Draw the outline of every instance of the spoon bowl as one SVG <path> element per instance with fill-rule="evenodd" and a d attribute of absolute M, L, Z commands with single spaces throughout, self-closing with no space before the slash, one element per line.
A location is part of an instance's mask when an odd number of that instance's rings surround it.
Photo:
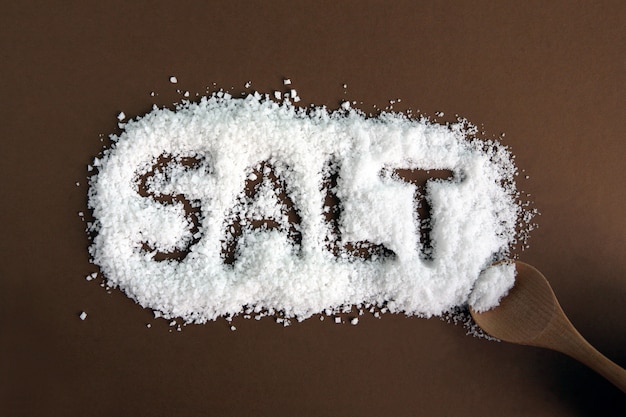
<path fill-rule="evenodd" d="M 515 260 L 516 274 L 515 285 L 501 301 L 500 305 L 491 310 L 480 312 L 469 309 L 473 319 L 485 332 L 494 337 L 508 342 L 546 348 L 561 352 L 585 364 L 603 376 L 626 393 L 626 371 L 600 353 L 587 342 L 574 327 L 566 316 L 559 304 L 553 291 L 544 275 L 532 266 Z"/>

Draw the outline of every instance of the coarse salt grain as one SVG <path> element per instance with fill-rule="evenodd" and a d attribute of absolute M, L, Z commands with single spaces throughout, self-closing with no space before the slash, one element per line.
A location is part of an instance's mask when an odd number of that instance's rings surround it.
<path fill-rule="evenodd" d="M 87 317 L 87 313 L 83 311 L 79 316 L 80 320 L 84 321 Z"/>
<path fill-rule="evenodd" d="M 348 312 L 352 305 L 375 305 L 386 311 L 426 317 L 442 314 L 469 301 L 488 309 L 513 285 L 507 274 L 503 280 L 500 271 L 483 273 L 492 262 L 507 257 L 516 239 L 516 229 L 522 210 L 517 201 L 513 177 L 516 172 L 510 152 L 498 142 L 474 140 L 466 122 L 443 126 L 424 119 L 410 119 L 399 113 L 382 113 L 377 117 L 367 117 L 345 101 L 340 112 L 330 112 L 323 107 L 298 108 L 287 102 L 277 103 L 255 92 L 241 99 L 221 91 L 196 103 L 183 102 L 175 110 L 157 109 L 125 125 L 121 135 L 112 137 L 114 144 L 92 163 L 99 170 L 90 180 L 88 203 L 95 219 L 89 231 L 96 233 L 89 251 L 111 287 L 119 287 L 139 304 L 155 310 L 155 316 L 198 323 L 244 313 L 244 306 L 300 321 L 318 313 Z M 430 257 L 426 257 L 420 242 L 420 220 L 416 213 L 415 186 L 392 175 L 393 169 L 451 170 L 452 180 L 429 180 L 424 192 L 431 208 Z M 339 177 L 333 191 L 340 203 L 339 228 L 336 232 L 324 218 L 327 182 L 333 172 Z M 165 203 L 139 193 L 140 177 L 152 195 L 179 195 L 199 208 L 197 232 L 180 202 Z M 361 259 L 341 249 L 344 242 L 366 242 L 386 248 L 387 254 Z M 288 218 L 285 204 L 271 174 L 280 179 L 299 216 L 297 224 Z M 255 170 L 265 160 L 261 179 L 252 197 L 245 195 L 245 181 L 257 180 Z M 183 259 L 157 260 L 155 255 L 180 250 L 187 252 Z M 279 228 L 254 227 L 247 219 L 272 219 Z M 232 242 L 236 243 L 234 263 L 225 263 L 224 250 Z M 154 164 L 166 155 L 172 160 L 157 171 Z M 231 232 L 238 218 L 243 232 L 237 239 Z M 198 162 L 188 167 L 180 161 L 187 156 Z M 328 242 L 337 242 L 338 252 L 328 250 Z"/>
<path fill-rule="evenodd" d="M 173 83 L 173 84 L 178 82 L 177 77 L 173 76 L 172 75 L 169 79 L 170 82 Z"/>

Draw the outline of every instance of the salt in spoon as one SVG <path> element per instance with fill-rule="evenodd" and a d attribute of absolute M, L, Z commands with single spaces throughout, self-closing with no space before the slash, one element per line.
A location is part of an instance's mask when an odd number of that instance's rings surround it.
<path fill-rule="evenodd" d="M 542 273 L 532 266 L 515 260 L 517 274 L 514 286 L 496 308 L 481 313 L 470 309 L 473 319 L 485 332 L 494 337 L 508 342 L 552 349 L 568 355 L 586 365 L 603 376 L 609 381 L 626 393 L 626 371 L 600 353 L 585 340 L 574 327 L 563 312 L 548 282 Z"/>

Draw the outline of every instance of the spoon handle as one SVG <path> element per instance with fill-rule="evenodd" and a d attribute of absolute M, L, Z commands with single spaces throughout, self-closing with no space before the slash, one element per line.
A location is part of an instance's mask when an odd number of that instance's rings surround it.
<path fill-rule="evenodd" d="M 584 338 L 576 329 L 562 311 L 557 303 L 557 308 L 561 314 L 556 314 L 551 324 L 552 330 L 554 333 L 559 335 L 560 343 L 549 346 L 545 346 L 559 351 L 579 361 L 595 371 L 626 393 L 626 370 L 609 359 L 597 350 L 588 342 Z"/>

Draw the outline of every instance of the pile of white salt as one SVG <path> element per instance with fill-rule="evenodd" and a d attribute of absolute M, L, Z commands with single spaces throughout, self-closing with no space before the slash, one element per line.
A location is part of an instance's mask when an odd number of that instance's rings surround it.
<path fill-rule="evenodd" d="M 259 318 L 270 313 L 301 320 L 317 313 L 333 314 L 354 305 L 428 317 L 442 314 L 470 302 L 476 309 L 485 310 L 496 305 L 514 283 L 514 266 L 505 263 L 495 268 L 489 265 L 510 255 L 522 213 L 513 178 L 516 172 L 511 153 L 501 143 L 473 138 L 475 131 L 465 123 L 443 125 L 390 112 L 372 118 L 348 106 L 332 113 L 323 107 L 299 108 L 286 101 L 278 103 L 256 93 L 238 99 L 221 92 L 194 103 L 185 102 L 173 110 L 155 108 L 148 114 L 125 124 L 123 133 L 112 137 L 114 143 L 93 164 L 97 171 L 90 179 L 88 202 L 95 218 L 89 229 L 94 234 L 90 252 L 93 262 L 99 266 L 109 286 L 118 287 L 139 304 L 154 310 L 158 316 L 199 323 L 240 314 Z M 423 193 L 432 213 L 428 220 L 429 248 L 423 245 L 424 219 L 419 218 L 416 186 L 398 177 L 396 170 L 449 170 L 453 175 L 448 180 L 429 179 Z M 329 221 L 328 212 L 338 213 L 337 221 Z M 328 196 L 336 203 L 329 207 Z"/>

